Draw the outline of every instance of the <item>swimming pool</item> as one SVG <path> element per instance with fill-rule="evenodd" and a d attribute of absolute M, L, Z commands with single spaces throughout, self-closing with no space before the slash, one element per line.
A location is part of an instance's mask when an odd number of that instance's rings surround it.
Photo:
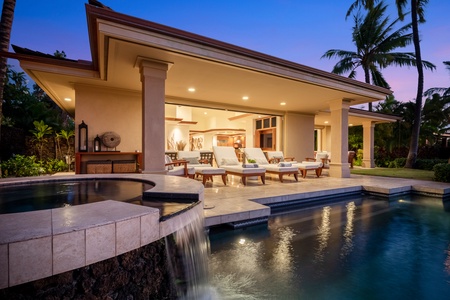
<path fill-rule="evenodd" d="M 106 200 L 126 201 L 130 203 L 141 204 L 142 200 L 143 192 L 154 187 L 154 185 L 146 182 L 129 180 L 103 179 L 91 179 L 89 180 L 77 180 L 49 181 L 16 185 L 9 185 L 0 187 L 0 214 L 22 212 L 40 210 L 91 203 Z"/>
<path fill-rule="evenodd" d="M 357 197 L 340 202 L 307 208 L 293 209 L 290 213 L 280 212 L 270 217 L 268 225 L 233 231 L 210 233 L 211 251 L 209 262 L 211 282 L 221 299 L 448 299 L 450 292 L 450 214 L 444 208 L 442 199 L 420 196 L 408 196 L 390 202 L 370 196 Z"/>

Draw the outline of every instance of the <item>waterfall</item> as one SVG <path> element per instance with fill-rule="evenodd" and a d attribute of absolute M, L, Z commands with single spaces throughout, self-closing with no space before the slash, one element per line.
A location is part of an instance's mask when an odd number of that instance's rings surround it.
<path fill-rule="evenodd" d="M 210 251 L 209 246 L 209 240 L 204 228 L 204 219 L 202 213 L 200 216 L 196 216 L 194 220 L 190 223 L 170 236 L 166 236 L 166 250 L 174 284 L 179 299 L 216 299 L 214 291 L 210 288 L 208 277 L 208 256 Z"/>

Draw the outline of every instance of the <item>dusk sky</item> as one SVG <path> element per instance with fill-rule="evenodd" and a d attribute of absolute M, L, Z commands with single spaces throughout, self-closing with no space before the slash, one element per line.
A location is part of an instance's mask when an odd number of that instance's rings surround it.
<path fill-rule="evenodd" d="M 190 1 L 174 0 L 160 1 L 138 0 L 129 1 L 121 0 L 102 0 L 103 4 L 118 12 L 177 28 L 319 69 L 330 72 L 338 60 L 320 59 L 328 49 L 356 50 L 351 40 L 351 33 L 354 22 L 352 16 L 345 20 L 345 15 L 353 0 L 325 0 L 321 1 L 297 0 L 228 0 Z M 88 0 L 17 0 L 10 43 L 52 55 L 56 50 L 65 51 L 67 58 L 91 60 L 85 12 L 85 4 Z M 430 0 L 426 8 L 426 23 L 420 26 L 422 53 L 422 58 L 435 64 L 437 68 L 434 72 L 425 71 L 425 90 L 432 87 L 450 87 L 450 72 L 446 70 L 443 61 L 450 61 L 450 0 Z M 410 101 L 416 97 L 417 73 L 415 68 L 390 67 L 383 72 L 397 100 Z M 390 20 L 394 20 L 397 16 L 392 0 L 384 2 L 390 5 Z M 358 79 L 363 81 L 363 71 L 358 69 Z M 414 50 L 412 46 L 398 51 L 405 52 Z M 8 64 L 17 66 L 17 61 L 9 59 Z M 410 15 L 404 19 L 409 22 Z"/>

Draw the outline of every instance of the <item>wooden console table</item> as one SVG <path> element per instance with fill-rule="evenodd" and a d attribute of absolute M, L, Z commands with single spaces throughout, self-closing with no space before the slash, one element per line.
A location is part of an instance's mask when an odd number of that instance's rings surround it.
<path fill-rule="evenodd" d="M 106 161 L 135 160 L 139 167 L 137 168 L 142 168 L 142 152 L 127 152 L 105 151 L 100 152 L 77 152 L 75 159 L 75 174 L 83 174 L 87 173 L 86 170 L 86 166 L 87 162 L 92 161 Z"/>

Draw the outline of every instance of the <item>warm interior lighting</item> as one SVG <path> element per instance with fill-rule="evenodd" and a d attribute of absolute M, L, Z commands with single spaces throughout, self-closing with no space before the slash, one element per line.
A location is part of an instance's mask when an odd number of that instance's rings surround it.
<path fill-rule="evenodd" d="M 285 104 L 286 106 L 286 102 L 281 102 L 280 105 L 284 106 Z"/>
<path fill-rule="evenodd" d="M 248 100 L 250 98 L 247 96 L 243 96 L 242 99 L 244 100 Z"/>
<path fill-rule="evenodd" d="M 323 123 L 327 124 L 330 122 L 326 121 Z"/>
<path fill-rule="evenodd" d="M 187 91 L 191 92 L 195 92 L 197 90 L 193 87 L 191 87 L 187 89 L 189 90 Z"/>
<path fill-rule="evenodd" d="M 68 102 L 72 101 L 72 99 L 68 97 L 64 98 L 64 100 Z"/>
<path fill-rule="evenodd" d="M 207 115 L 207 112 L 204 112 L 205 115 Z"/>
<path fill-rule="evenodd" d="M 354 125 L 350 123 L 349 126 L 353 126 Z"/>

